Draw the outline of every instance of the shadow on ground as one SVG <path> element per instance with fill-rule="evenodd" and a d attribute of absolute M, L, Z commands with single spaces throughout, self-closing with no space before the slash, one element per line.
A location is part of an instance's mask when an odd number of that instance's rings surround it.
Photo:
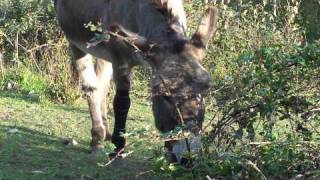
<path fill-rule="evenodd" d="M 94 155 L 89 153 L 88 143 L 79 141 L 77 146 L 64 145 L 65 139 L 47 134 L 23 127 L 12 127 L 0 125 L 0 179 L 64 179 L 152 179 L 152 171 L 149 170 L 150 166 L 150 162 L 145 161 L 138 156 L 127 157 L 126 159 L 118 160 L 109 166 L 103 167 L 99 166 L 99 164 L 105 164 L 109 161 L 107 157 L 104 153 Z"/>
<path fill-rule="evenodd" d="M 90 128 L 89 114 L 86 107 L 83 103 L 80 107 L 72 107 L 64 105 L 44 104 L 33 101 L 24 95 L 1 91 L 0 94 L 0 180 L 55 179 L 85 179 L 131 179 L 162 179 L 154 175 L 152 168 L 152 163 L 150 159 L 154 154 L 151 150 L 145 149 L 154 145 L 144 140 L 132 138 L 133 139 L 128 141 L 139 141 L 141 144 L 131 148 L 127 151 L 133 151 L 132 154 L 124 159 L 119 159 L 107 166 L 101 166 L 108 163 L 109 159 L 105 151 L 94 155 L 89 152 Z M 138 130 L 150 123 L 149 116 L 145 115 L 151 110 L 145 107 L 141 110 L 141 106 L 133 106 L 131 117 L 135 120 L 140 117 L 139 121 L 127 121 L 132 129 L 137 128 Z M 65 145 L 65 137 L 73 137 L 77 141 L 78 145 Z"/>

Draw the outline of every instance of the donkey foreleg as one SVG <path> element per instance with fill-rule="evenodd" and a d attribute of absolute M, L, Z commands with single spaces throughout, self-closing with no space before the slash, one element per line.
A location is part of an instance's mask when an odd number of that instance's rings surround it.
<path fill-rule="evenodd" d="M 98 59 L 96 62 L 96 66 L 95 68 L 98 79 L 99 79 L 98 90 L 101 91 L 101 98 L 100 96 L 102 118 L 104 126 L 105 126 L 105 140 L 111 140 L 111 135 L 109 131 L 109 123 L 107 118 L 108 108 L 108 100 L 107 98 L 113 73 L 113 71 L 112 64 L 102 59 Z"/>
<path fill-rule="evenodd" d="M 74 62 L 75 60 L 75 65 L 81 79 L 84 92 L 86 93 L 89 110 L 92 122 L 92 130 L 91 128 L 92 139 L 90 144 L 93 151 L 103 148 L 101 141 L 105 140 L 107 130 L 103 122 L 102 113 L 102 103 L 101 99 L 105 96 L 105 86 L 100 83 L 94 68 L 92 56 L 85 53 L 76 47 L 72 45 L 70 45 L 73 54 Z"/>
<path fill-rule="evenodd" d="M 91 131 L 92 139 L 90 144 L 92 148 L 93 151 L 104 148 L 104 147 L 101 143 L 101 141 L 105 140 L 106 136 L 106 128 L 103 122 L 101 108 L 101 104 L 100 97 L 102 97 L 102 92 L 98 90 L 92 90 L 94 91 L 87 92 L 87 98 L 90 114 L 92 121 L 92 127 Z"/>
<path fill-rule="evenodd" d="M 122 135 L 126 132 L 126 122 L 128 113 L 131 103 L 130 96 L 129 98 L 130 84 L 130 71 L 131 71 L 130 67 L 124 66 L 114 66 L 114 74 L 113 72 L 114 79 L 116 86 L 116 93 L 113 104 L 114 110 L 115 122 L 114 127 L 114 131 L 112 137 L 112 142 L 116 146 L 116 150 L 117 152 L 121 150 L 125 147 L 125 139 Z"/>
<path fill-rule="evenodd" d="M 96 89 L 97 89 L 98 81 L 93 64 L 92 60 L 93 60 L 92 56 L 88 54 L 87 54 L 82 57 L 77 59 L 76 58 L 75 66 L 76 64 L 76 68 L 79 73 L 80 78 L 82 82 L 82 88 L 85 92 L 88 91 L 92 91 Z"/>

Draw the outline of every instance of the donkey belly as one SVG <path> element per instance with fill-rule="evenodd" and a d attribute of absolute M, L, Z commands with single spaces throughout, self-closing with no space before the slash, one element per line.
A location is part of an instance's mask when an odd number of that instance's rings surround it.
<path fill-rule="evenodd" d="M 91 31 L 90 28 L 86 28 L 86 24 L 91 23 L 95 25 L 99 23 L 101 24 L 102 28 L 107 29 L 111 24 L 118 23 L 131 29 L 135 27 L 134 22 L 133 7 L 127 4 L 132 4 L 132 0 L 122 0 L 122 2 L 115 0 L 58 0 L 56 4 L 56 9 L 59 23 L 66 36 L 70 43 L 71 43 L 83 51 L 92 55 L 112 62 L 119 61 L 124 61 L 124 60 L 133 65 L 140 64 L 141 58 L 137 56 L 130 46 L 122 42 L 103 42 L 95 46 L 88 48 L 87 45 L 90 40 L 95 37 L 95 32 Z M 131 18 L 124 18 L 125 15 Z M 131 9 L 131 12 L 128 10 Z"/>
<path fill-rule="evenodd" d="M 56 4 L 56 8 L 58 20 L 62 29 L 65 33 L 68 38 L 78 41 L 88 41 L 92 38 L 94 33 L 88 28 L 84 27 L 89 23 L 97 24 L 101 22 L 105 21 L 105 8 L 108 4 L 103 0 L 89 0 L 91 1 L 83 0 L 58 0 Z"/>

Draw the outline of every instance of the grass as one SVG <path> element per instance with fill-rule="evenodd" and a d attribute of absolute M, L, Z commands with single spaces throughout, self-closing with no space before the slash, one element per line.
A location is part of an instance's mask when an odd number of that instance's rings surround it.
<path fill-rule="evenodd" d="M 116 161 L 108 166 L 101 166 L 101 164 L 106 164 L 108 160 L 107 156 L 103 153 L 94 155 L 89 153 L 90 131 L 91 124 L 85 101 L 77 106 L 70 106 L 50 104 L 41 104 L 34 102 L 23 95 L 19 95 L 7 92 L 0 92 L 0 180 L 33 179 L 141 179 L 161 179 L 152 172 L 152 159 L 154 155 L 154 149 L 159 149 L 163 144 L 156 140 L 154 142 L 150 140 L 151 134 L 157 133 L 154 127 L 150 104 L 144 102 L 134 100 L 129 114 L 128 123 L 129 132 L 141 132 L 146 130 L 146 126 L 150 128 L 146 134 L 128 138 L 129 143 L 135 142 L 134 146 L 128 147 L 128 151 L 133 151 L 133 153 L 124 159 Z M 71 138 L 77 141 L 79 145 L 69 146 L 65 145 L 64 141 Z"/>

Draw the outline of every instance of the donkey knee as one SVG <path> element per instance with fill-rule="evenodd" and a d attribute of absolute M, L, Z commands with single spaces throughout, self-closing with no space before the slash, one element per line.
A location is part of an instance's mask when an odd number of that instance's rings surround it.
<path fill-rule="evenodd" d="M 76 67 L 79 73 L 79 75 L 82 81 L 82 89 L 87 92 L 88 91 L 92 91 L 96 89 L 97 89 L 98 82 L 97 77 L 94 66 L 92 62 L 92 56 L 90 55 L 86 55 L 76 60 Z"/>

